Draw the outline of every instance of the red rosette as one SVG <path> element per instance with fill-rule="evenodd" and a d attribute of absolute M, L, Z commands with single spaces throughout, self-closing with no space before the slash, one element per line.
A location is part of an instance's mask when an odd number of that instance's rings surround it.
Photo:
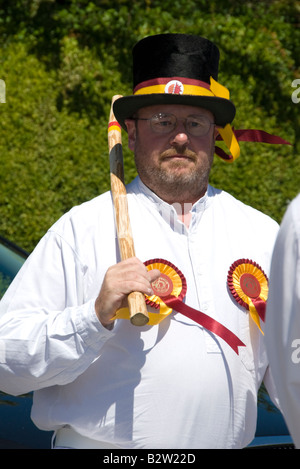
<path fill-rule="evenodd" d="M 265 316 L 266 303 L 268 295 L 268 280 L 267 276 L 260 266 L 255 262 L 249 259 L 239 259 L 231 265 L 228 273 L 227 280 L 228 287 L 232 296 L 236 302 L 250 311 L 251 316 L 260 329 L 260 325 L 258 315 L 264 322 Z"/>
<path fill-rule="evenodd" d="M 170 296 L 174 296 L 181 300 L 185 297 L 187 289 L 187 285 L 186 280 L 183 274 L 175 265 L 168 261 L 160 258 L 155 259 L 144 262 L 148 270 L 156 269 L 160 270 L 161 275 L 156 281 L 152 283 L 152 287 L 154 294 L 150 297 L 146 296 L 146 303 L 153 307 L 159 309 L 161 302 L 170 297 Z"/>

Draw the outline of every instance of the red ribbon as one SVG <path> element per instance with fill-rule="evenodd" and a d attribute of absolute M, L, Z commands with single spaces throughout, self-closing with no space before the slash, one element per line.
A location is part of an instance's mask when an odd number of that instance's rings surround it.
<path fill-rule="evenodd" d="M 260 143 L 277 144 L 285 144 L 292 145 L 291 143 L 285 140 L 278 136 L 270 134 L 266 132 L 261 130 L 251 129 L 243 129 L 235 130 L 233 127 L 233 131 L 238 141 L 256 142 Z M 230 155 L 226 154 L 219 146 L 215 146 L 215 153 L 220 157 L 226 160 L 230 160 L 231 159 Z M 222 140 L 222 138 L 219 134 L 216 138 L 216 140 Z"/>
<path fill-rule="evenodd" d="M 238 346 L 245 346 L 245 344 L 233 333 L 227 328 L 220 323 L 209 316 L 195 309 L 190 307 L 174 296 L 168 295 L 167 297 L 163 297 L 162 300 L 166 305 L 182 314 L 191 319 L 205 328 L 211 332 L 217 335 L 223 339 L 238 355 L 239 353 Z"/>
<path fill-rule="evenodd" d="M 262 320 L 264 323 L 265 321 L 266 303 L 265 301 L 259 298 L 253 299 L 255 298 L 251 298 L 251 300 L 254 305 L 259 316 Z"/>

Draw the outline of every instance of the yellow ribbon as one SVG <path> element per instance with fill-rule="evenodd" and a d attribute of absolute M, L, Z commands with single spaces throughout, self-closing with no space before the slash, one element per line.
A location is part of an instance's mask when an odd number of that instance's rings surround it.
<path fill-rule="evenodd" d="M 162 302 L 161 301 L 159 312 L 155 313 L 151 312 L 148 311 L 149 319 L 149 323 L 148 321 L 147 326 L 157 325 L 158 324 L 166 318 L 172 311 L 172 309 L 168 307 Z M 116 313 L 112 320 L 119 319 L 124 319 L 129 320 L 130 318 L 129 312 L 128 308 L 120 308 Z"/>
<path fill-rule="evenodd" d="M 232 128 L 230 124 L 228 124 L 223 128 L 217 128 L 225 144 L 229 150 L 231 155 L 232 155 L 232 159 L 228 160 L 228 162 L 233 162 L 240 154 L 240 149 L 239 145 Z M 229 100 L 230 98 L 230 94 L 228 89 L 216 81 L 210 76 L 210 88 L 214 96 L 223 98 Z"/>
<path fill-rule="evenodd" d="M 232 128 L 230 124 L 228 124 L 223 128 L 219 128 L 218 126 L 218 131 L 222 138 L 225 144 L 229 150 L 232 157 L 231 159 L 225 160 L 231 163 L 232 162 L 239 157 L 240 153 L 240 149 L 239 145 Z"/>

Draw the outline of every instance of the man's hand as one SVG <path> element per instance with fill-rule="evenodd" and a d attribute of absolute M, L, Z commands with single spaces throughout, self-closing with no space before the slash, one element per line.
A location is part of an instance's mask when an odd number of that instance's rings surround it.
<path fill-rule="evenodd" d="M 160 275 L 160 271 L 156 269 L 148 271 L 146 267 L 141 261 L 134 257 L 121 262 L 110 267 L 107 271 L 99 294 L 95 302 L 95 310 L 99 320 L 105 327 L 111 324 L 111 319 L 115 314 L 118 309 L 127 305 L 127 297 L 130 292 L 137 291 L 149 295 L 153 294 L 151 283 L 157 279 Z"/>

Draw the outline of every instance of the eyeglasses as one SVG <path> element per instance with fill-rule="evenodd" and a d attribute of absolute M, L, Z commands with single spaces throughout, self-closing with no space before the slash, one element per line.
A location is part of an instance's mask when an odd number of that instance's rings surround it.
<path fill-rule="evenodd" d="M 194 136 L 201 137 L 207 135 L 210 129 L 211 125 L 215 125 L 214 123 L 209 121 L 207 117 L 203 115 L 192 115 L 185 118 L 178 118 L 172 114 L 159 113 L 159 114 L 154 115 L 150 118 L 133 118 L 133 120 L 140 120 L 149 121 L 152 129 L 154 133 L 161 134 L 167 134 L 173 131 L 177 126 L 179 120 L 183 120 L 186 132 Z"/>

